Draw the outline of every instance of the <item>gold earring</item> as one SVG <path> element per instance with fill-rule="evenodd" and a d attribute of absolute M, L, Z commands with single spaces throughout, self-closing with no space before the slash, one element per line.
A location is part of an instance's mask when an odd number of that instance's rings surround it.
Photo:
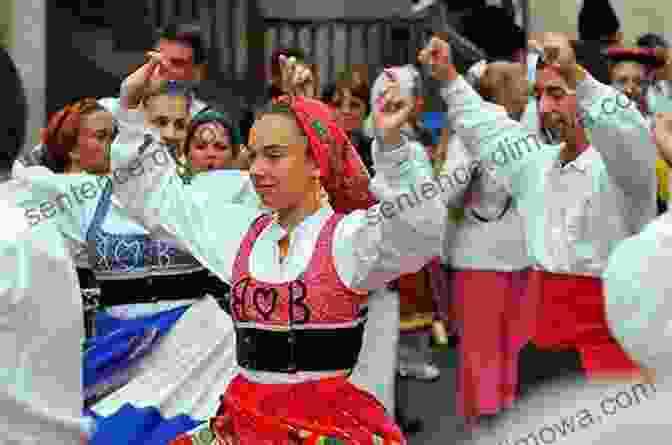
<path fill-rule="evenodd" d="M 315 177 L 314 180 L 315 184 L 314 185 L 314 201 L 316 206 L 319 208 L 322 200 L 322 191 L 320 179 L 319 177 Z"/>

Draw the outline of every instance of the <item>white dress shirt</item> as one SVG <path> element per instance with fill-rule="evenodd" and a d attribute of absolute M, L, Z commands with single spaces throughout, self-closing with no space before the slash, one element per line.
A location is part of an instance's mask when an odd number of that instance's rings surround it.
<path fill-rule="evenodd" d="M 454 235 L 447 234 L 445 238 L 443 262 L 459 269 L 494 271 L 518 271 L 531 265 L 526 248 L 523 220 L 506 186 L 497 181 L 490 175 L 484 172 L 477 176 L 477 158 L 470 154 L 458 135 L 453 135 L 449 143 L 447 157 L 439 177 L 440 183 L 445 184 L 447 205 L 458 208 L 464 216 L 460 221 L 448 222 L 448 230 L 453 231 Z M 536 107 L 530 107 L 522 119 L 530 129 L 536 128 Z M 467 190 L 477 199 L 472 203 L 464 203 L 465 194 Z M 510 209 L 501 215 L 509 201 Z M 475 214 L 489 221 L 485 222 L 478 219 Z"/>
<path fill-rule="evenodd" d="M 441 93 L 449 107 L 449 119 L 471 153 L 483 160 L 487 171 L 508 187 L 517 202 L 525 223 L 528 252 L 532 264 L 538 268 L 551 272 L 600 277 L 606 265 L 609 254 L 622 239 L 641 230 L 656 214 L 656 184 L 655 165 L 657 153 L 646 122 L 633 102 L 628 106 L 618 106 L 622 101 L 617 90 L 602 84 L 589 76 L 577 86 L 577 100 L 579 109 L 587 118 L 593 145 L 565 167 L 559 166 L 560 147 L 544 145 L 534 133 L 526 130 L 498 107 L 485 101 L 460 77 L 443 88 Z"/>
<path fill-rule="evenodd" d="M 69 252 L 55 220 L 32 226 L 25 216 L 25 206 L 43 202 L 51 196 L 34 192 L 28 181 L 15 179 L 0 184 L 0 214 L 3 220 L 0 241 L 0 410 L 0 444 L 78 444 L 82 432 L 81 413 L 83 402 L 81 377 L 82 369 L 82 356 L 81 343 L 84 336 L 83 308 L 77 278 Z"/>

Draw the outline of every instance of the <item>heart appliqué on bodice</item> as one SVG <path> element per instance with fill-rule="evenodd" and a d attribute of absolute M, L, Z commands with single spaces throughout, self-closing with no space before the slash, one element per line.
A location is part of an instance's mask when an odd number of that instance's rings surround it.
<path fill-rule="evenodd" d="M 273 288 L 267 288 L 259 287 L 254 289 L 253 294 L 253 302 L 257 311 L 265 320 L 269 320 L 276 307 L 278 298 L 278 291 Z"/>

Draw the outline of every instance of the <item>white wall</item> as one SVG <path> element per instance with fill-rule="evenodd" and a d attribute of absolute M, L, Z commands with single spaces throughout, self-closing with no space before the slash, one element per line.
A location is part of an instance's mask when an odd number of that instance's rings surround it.
<path fill-rule="evenodd" d="M 653 32 L 665 35 L 668 40 L 672 40 L 672 29 L 670 26 L 670 20 L 672 20 L 672 2 L 668 0 L 611 0 L 612 4 L 618 15 L 625 35 L 626 41 L 634 42 L 639 35 L 646 32 Z"/>
<path fill-rule="evenodd" d="M 672 1 L 668 0 L 611 0 L 612 5 L 618 15 L 627 45 L 632 45 L 637 37 L 646 32 L 653 32 L 662 34 L 672 41 L 672 27 L 669 23 L 672 18 Z M 531 30 L 535 32 L 544 31 L 552 31 L 567 32 L 573 35 L 577 35 L 577 15 L 583 0 L 530 0 L 530 10 Z M 664 26 L 667 20 L 668 25 Z"/>
<path fill-rule="evenodd" d="M 45 42 L 46 34 L 46 0 L 15 0 L 13 7 L 13 32 L 11 54 L 17 66 L 21 73 L 26 91 L 29 106 L 28 137 L 27 142 L 32 146 L 38 142 L 39 134 L 39 129 L 45 125 L 46 115 L 46 46 Z"/>

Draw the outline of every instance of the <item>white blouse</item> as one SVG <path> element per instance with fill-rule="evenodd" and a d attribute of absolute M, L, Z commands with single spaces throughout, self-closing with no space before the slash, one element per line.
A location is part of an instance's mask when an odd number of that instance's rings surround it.
<path fill-rule="evenodd" d="M 58 218 L 31 226 L 25 216 L 25 208 L 53 200 L 54 195 L 34 190 L 28 180 L 13 180 L 0 184 L 0 213 L 3 221 L 0 233 L 0 352 L 0 444 L 64 443 L 78 443 L 82 431 L 81 412 L 83 405 L 83 393 L 81 379 L 81 342 L 84 335 L 83 308 L 73 263 L 57 224 Z M 25 175 L 45 169 L 41 167 L 31 167 L 24 170 Z"/>

